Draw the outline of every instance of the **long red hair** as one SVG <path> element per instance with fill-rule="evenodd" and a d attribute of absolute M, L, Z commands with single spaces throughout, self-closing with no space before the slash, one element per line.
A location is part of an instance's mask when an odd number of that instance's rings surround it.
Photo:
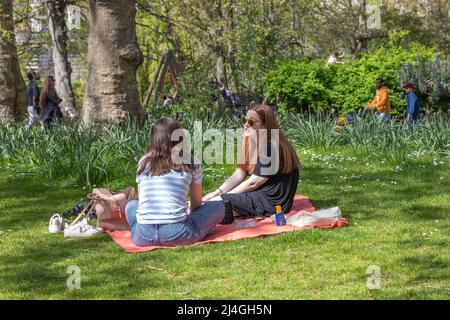
<path fill-rule="evenodd" d="M 262 104 L 257 104 L 252 106 L 251 110 L 255 111 L 258 115 L 262 123 L 267 130 L 267 138 L 271 139 L 271 129 L 279 129 L 279 145 L 278 149 L 280 162 L 278 172 L 283 174 L 291 172 L 299 167 L 299 159 L 292 145 L 289 143 L 279 125 L 275 115 L 270 106 Z M 250 149 L 250 137 L 244 136 L 243 140 L 238 168 L 251 175 L 255 169 L 256 159 L 259 154 L 260 146 L 260 142 L 258 138 L 256 150 L 254 148 Z M 251 150 L 255 150 L 257 154 L 252 154 Z"/>

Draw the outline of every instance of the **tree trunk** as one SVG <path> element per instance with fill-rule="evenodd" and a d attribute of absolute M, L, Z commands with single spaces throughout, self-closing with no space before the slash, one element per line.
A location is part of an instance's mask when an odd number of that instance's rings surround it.
<path fill-rule="evenodd" d="M 236 94 L 239 94 L 241 90 L 240 89 L 240 85 L 238 76 L 238 72 L 236 64 L 235 51 L 235 46 L 231 44 L 229 51 L 230 68 L 231 74 L 231 82 L 234 90 Z"/>
<path fill-rule="evenodd" d="M 75 103 L 75 99 L 71 82 L 71 67 L 68 59 L 66 43 L 67 43 L 67 32 L 65 20 L 65 11 L 67 4 L 67 0 L 47 0 L 46 2 L 48 13 L 48 22 L 52 45 L 52 55 L 54 67 L 55 81 L 55 87 L 58 94 L 62 101 L 60 106 L 64 115 L 65 116 L 72 120 L 76 116 Z"/>
<path fill-rule="evenodd" d="M 362 52 L 366 52 L 368 49 L 368 41 L 367 36 L 368 32 L 367 23 L 366 4 L 366 0 L 359 0 L 359 13 L 360 17 L 359 34 L 356 38 L 356 48 L 354 53 L 353 54 L 354 58 L 357 58 Z"/>
<path fill-rule="evenodd" d="M 234 38 L 228 38 L 228 53 L 231 75 L 231 81 L 233 88 L 238 95 L 240 92 L 240 86 L 238 77 L 238 73 L 236 63 L 236 46 Z M 234 14 L 235 6 L 235 0 L 228 0 L 228 5 L 226 14 L 227 28 L 227 32 L 230 34 L 236 34 L 236 30 Z"/>
<path fill-rule="evenodd" d="M 88 52 L 88 76 L 82 112 L 82 118 L 85 124 L 93 122 L 117 122 L 128 117 L 139 120 L 143 119 L 143 110 L 139 102 L 136 84 L 136 70 L 143 61 L 142 54 L 138 46 L 135 29 L 135 18 L 136 12 L 135 1 L 123 0 L 90 0 L 88 17 L 89 25 Z"/>
<path fill-rule="evenodd" d="M 13 7 L 12 0 L 0 0 L 0 122 L 4 122 L 18 120 L 22 118 L 26 111 L 27 98 L 26 85 L 21 75 L 20 70 L 15 41 L 15 36 L 13 16 Z"/>
<path fill-rule="evenodd" d="M 174 25 L 171 23 L 167 23 L 167 28 L 165 34 L 164 32 L 164 36 L 167 42 L 169 42 L 172 46 L 176 56 L 183 66 L 186 60 L 185 54 L 184 56 L 182 49 L 176 30 L 174 30 Z M 170 17 L 171 13 L 169 7 L 165 2 L 164 5 L 164 10 L 165 16 Z"/>
<path fill-rule="evenodd" d="M 227 85 L 227 79 L 225 63 L 225 57 L 222 55 L 220 55 L 217 59 L 216 64 L 217 80 L 224 85 L 228 86 Z"/>

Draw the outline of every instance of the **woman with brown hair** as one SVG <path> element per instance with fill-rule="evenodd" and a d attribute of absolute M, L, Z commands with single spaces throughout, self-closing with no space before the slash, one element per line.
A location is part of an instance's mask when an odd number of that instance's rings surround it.
<path fill-rule="evenodd" d="M 181 126 L 176 120 L 169 118 L 162 118 L 153 125 L 149 142 L 149 150 L 141 159 L 138 165 L 136 181 L 138 185 L 139 200 L 130 201 L 126 207 L 126 217 L 131 229 L 132 240 L 137 246 L 160 245 L 174 246 L 178 245 L 191 244 L 201 240 L 224 218 L 224 207 L 221 201 L 208 201 L 202 205 L 202 176 L 201 165 L 198 160 L 188 154 L 183 154 L 180 159 L 178 147 L 185 142 Z M 187 207 L 188 194 L 190 199 L 190 211 Z"/>
<path fill-rule="evenodd" d="M 39 101 L 39 105 L 41 109 L 41 115 L 40 120 L 44 123 L 50 123 L 53 119 L 59 124 L 62 120 L 62 114 L 59 105 L 62 100 L 58 97 L 54 84 L 54 78 L 51 76 L 47 76 L 44 81 L 44 85 L 41 92 Z"/>
<path fill-rule="evenodd" d="M 274 113 L 268 105 L 255 104 L 243 118 L 244 128 L 244 136 L 238 165 L 234 173 L 215 191 L 203 197 L 203 201 L 221 199 L 230 201 L 235 212 L 245 217 L 262 216 L 268 216 L 275 213 L 275 205 L 281 205 L 284 212 L 289 212 L 292 206 L 297 187 L 299 176 L 299 161 L 294 149 L 287 140 L 279 126 Z"/>

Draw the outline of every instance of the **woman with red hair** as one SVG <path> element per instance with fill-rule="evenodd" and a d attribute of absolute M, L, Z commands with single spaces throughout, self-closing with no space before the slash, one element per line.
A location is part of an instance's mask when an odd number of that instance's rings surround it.
<path fill-rule="evenodd" d="M 279 126 L 274 113 L 269 106 L 261 104 L 255 104 L 243 118 L 244 130 L 244 136 L 239 161 L 235 172 L 216 190 L 203 197 L 203 201 L 223 199 L 225 201 L 230 201 L 234 211 L 245 217 L 264 216 L 269 216 L 275 212 L 275 205 L 281 205 L 284 212 L 289 212 L 292 206 L 297 187 L 299 176 L 299 161 L 294 149 L 287 140 Z"/>

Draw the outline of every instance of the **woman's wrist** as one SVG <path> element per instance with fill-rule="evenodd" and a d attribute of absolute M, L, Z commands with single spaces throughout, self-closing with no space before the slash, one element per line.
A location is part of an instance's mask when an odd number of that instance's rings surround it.
<path fill-rule="evenodd" d="M 223 190 L 219 187 L 216 191 L 216 195 L 220 196 L 225 193 L 223 191 Z"/>

